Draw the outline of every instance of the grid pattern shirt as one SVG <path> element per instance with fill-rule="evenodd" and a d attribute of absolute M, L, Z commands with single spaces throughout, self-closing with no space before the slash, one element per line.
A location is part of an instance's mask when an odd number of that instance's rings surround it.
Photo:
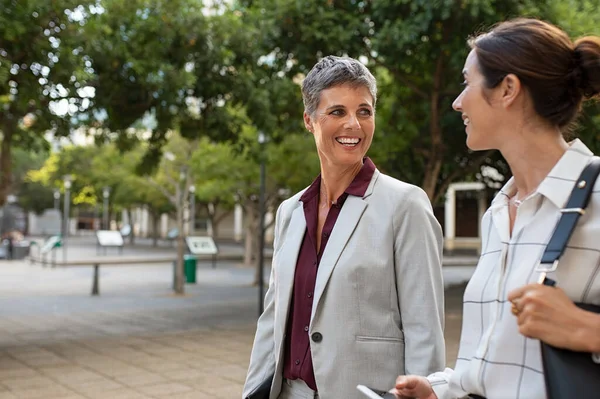
<path fill-rule="evenodd" d="M 475 272 L 466 289 L 463 300 L 463 322 L 459 352 L 455 370 L 448 369 L 427 377 L 439 399 L 461 398 L 469 394 L 476 394 L 492 399 L 546 399 L 539 340 L 527 338 L 519 333 L 516 318 L 511 313 L 511 305 L 507 298 L 509 291 L 538 280 L 539 273 L 535 271 L 547 244 L 578 177 L 594 155 L 581 141 L 575 140 L 534 193 L 525 199 L 518 208 L 512 235 L 509 230 L 509 200 L 517 190 L 513 179 L 509 180 L 492 202 L 482 221 L 482 252 Z M 586 213 L 581 217 L 555 272 L 549 274 L 573 301 L 600 305 L 600 179 L 596 183 Z M 599 362 L 598 354 L 593 354 L 594 361 Z"/>

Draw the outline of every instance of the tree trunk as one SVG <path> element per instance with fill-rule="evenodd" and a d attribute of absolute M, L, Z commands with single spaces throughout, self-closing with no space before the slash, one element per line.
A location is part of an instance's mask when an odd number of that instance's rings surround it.
<path fill-rule="evenodd" d="M 219 236 L 219 223 L 215 218 L 215 220 L 211 222 L 212 228 L 212 236 L 215 241 L 218 240 Z"/>
<path fill-rule="evenodd" d="M 211 232 L 210 237 L 216 240 L 217 236 L 216 231 L 217 233 L 217 228 L 215 220 L 214 214 L 209 211 L 208 214 L 208 223 L 210 223 L 211 228 Z"/>
<path fill-rule="evenodd" d="M 215 238 L 216 240 L 219 236 L 219 228 L 220 224 L 224 219 L 227 216 L 233 212 L 229 211 L 225 211 L 221 213 L 221 214 L 217 216 L 217 209 L 215 205 L 215 217 L 214 215 L 212 222 L 211 220 L 213 232 L 214 239 Z"/>
<path fill-rule="evenodd" d="M 249 266 L 253 265 L 253 260 L 256 258 L 255 253 L 255 242 L 256 240 L 254 236 L 256 232 L 252 229 L 250 227 L 246 227 L 245 249 L 244 258 L 244 265 Z"/>
<path fill-rule="evenodd" d="M 440 53 L 436 66 L 434 77 L 433 89 L 430 98 L 430 133 L 431 145 L 430 152 L 425 171 L 424 179 L 422 187 L 432 202 L 436 196 L 436 190 L 437 182 L 441 169 L 443 163 L 444 151 L 442 140 L 442 132 L 440 124 L 440 92 L 444 69 L 443 57 Z"/>
<path fill-rule="evenodd" d="M 0 149 L 0 206 L 4 206 L 7 200 L 7 197 L 11 190 L 12 184 L 12 169 L 11 154 L 13 134 L 16 129 L 16 125 L 10 120 L 7 120 L 2 129 L 3 137 Z"/>
<path fill-rule="evenodd" d="M 159 216 L 154 212 L 151 213 L 152 217 L 153 235 L 153 239 L 152 246 L 157 248 L 158 244 L 158 239 L 159 235 L 158 232 Z"/>
<path fill-rule="evenodd" d="M 184 283 L 184 266 L 183 262 L 184 248 L 184 238 L 183 229 L 184 225 L 183 220 L 183 207 L 181 199 L 182 194 L 181 190 L 178 186 L 177 189 L 176 195 L 177 201 L 177 224 L 178 228 L 177 245 L 177 256 L 175 276 L 175 292 L 180 295 L 183 295 L 185 290 Z"/>
<path fill-rule="evenodd" d="M 133 245 L 135 244 L 135 239 L 134 226 L 135 224 L 132 217 L 133 213 L 131 210 L 132 209 L 127 209 L 128 216 L 130 227 L 130 237 L 129 235 L 130 244 Z"/>

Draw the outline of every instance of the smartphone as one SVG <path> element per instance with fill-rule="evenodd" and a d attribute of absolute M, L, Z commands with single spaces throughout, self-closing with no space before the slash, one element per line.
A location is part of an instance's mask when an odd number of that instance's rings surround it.
<path fill-rule="evenodd" d="M 357 389 L 361 392 L 367 397 L 373 399 L 396 399 L 395 395 L 386 391 L 379 390 L 362 385 L 357 385 Z"/>

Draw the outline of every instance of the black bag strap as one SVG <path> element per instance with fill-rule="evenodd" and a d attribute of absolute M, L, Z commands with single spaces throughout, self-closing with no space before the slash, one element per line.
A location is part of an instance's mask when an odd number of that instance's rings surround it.
<path fill-rule="evenodd" d="M 546 278 L 546 273 L 555 271 L 558 265 L 558 260 L 563 253 L 570 238 L 581 215 L 584 214 L 593 190 L 595 182 L 600 172 L 600 157 L 593 157 L 590 163 L 586 166 L 577 180 L 564 209 L 560 209 L 562 214 L 557 224 L 540 262 L 540 266 L 535 270 L 542 272 L 539 282 L 543 283 Z"/>

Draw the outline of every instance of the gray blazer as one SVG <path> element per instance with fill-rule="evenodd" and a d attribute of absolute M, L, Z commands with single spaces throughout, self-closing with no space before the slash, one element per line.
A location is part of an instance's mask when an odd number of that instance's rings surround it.
<path fill-rule="evenodd" d="M 420 188 L 394 179 L 376 170 L 363 199 L 349 195 L 343 206 L 321 259 L 317 277 L 309 331 L 315 377 L 320 397 L 326 399 L 365 399 L 355 386 L 361 384 L 380 389 L 392 389 L 397 375 L 408 374 L 428 375 L 445 367 L 445 349 L 443 333 L 443 286 L 441 269 L 442 237 L 440 225 L 434 217 L 428 197 Z M 244 397 L 269 376 L 275 372 L 270 399 L 276 399 L 281 391 L 286 324 L 293 286 L 296 263 L 306 227 L 301 192 L 281 204 L 276 217 L 274 251 L 269 287 L 265 299 L 265 310 L 259 319 L 244 390 Z M 322 339 L 313 340 L 314 333 L 319 333 Z"/>

